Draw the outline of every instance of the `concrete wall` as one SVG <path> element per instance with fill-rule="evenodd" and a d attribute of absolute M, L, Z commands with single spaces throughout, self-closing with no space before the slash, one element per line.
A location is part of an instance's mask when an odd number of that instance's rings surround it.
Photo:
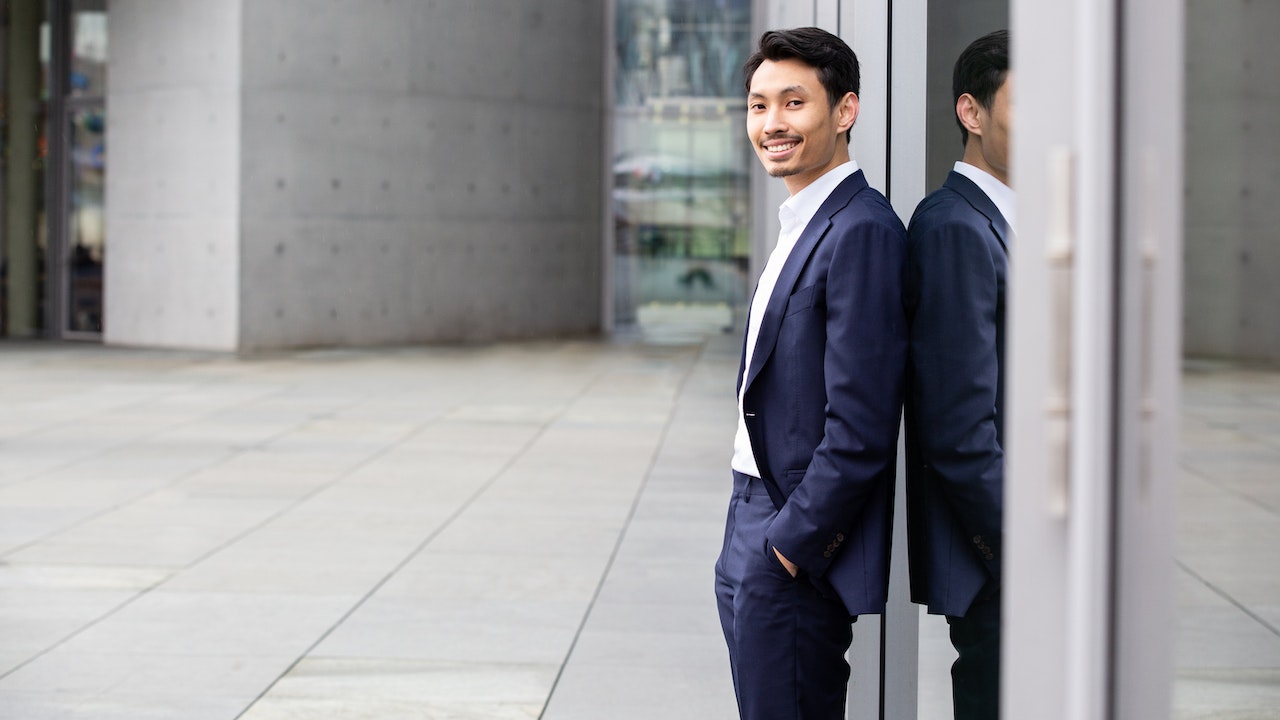
<path fill-rule="evenodd" d="M 245 4 L 241 343 L 244 348 L 498 339 L 593 332 L 600 326 L 603 135 L 603 9 L 589 0 L 448 2 L 444 0 L 277 0 Z"/>
<path fill-rule="evenodd" d="M 1184 349 L 1189 355 L 1225 357 L 1280 362 L 1280 210 L 1280 57 L 1275 51 L 1275 38 L 1280 29 L 1280 3 L 1253 0 L 1187 0 L 1186 171 L 1184 278 Z"/>
<path fill-rule="evenodd" d="M 172 0 L 111 0 L 109 22 L 107 172 L 104 340 L 109 343 L 231 350 L 237 347 L 239 318 L 240 74 L 241 1 Z"/>
<path fill-rule="evenodd" d="M 604 8 L 595 0 L 475 0 L 238 0 L 234 2 L 112 0 L 111 12 L 106 340 L 111 343 L 246 350 L 291 347 L 501 339 L 591 333 L 601 328 Z"/>

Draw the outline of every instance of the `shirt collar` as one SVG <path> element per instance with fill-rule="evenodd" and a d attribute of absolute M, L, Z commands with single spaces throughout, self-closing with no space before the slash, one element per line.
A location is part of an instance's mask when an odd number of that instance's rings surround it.
<path fill-rule="evenodd" d="M 851 160 L 835 167 L 786 200 L 779 209 L 779 218 L 783 234 L 790 234 L 807 226 L 823 203 L 837 186 L 859 169 L 855 161 Z"/>
<path fill-rule="evenodd" d="M 993 203 L 1011 229 L 1015 228 L 1015 194 L 1012 188 L 1003 183 L 993 176 L 975 166 L 958 160 L 954 167 L 954 171 L 973 181 Z"/>

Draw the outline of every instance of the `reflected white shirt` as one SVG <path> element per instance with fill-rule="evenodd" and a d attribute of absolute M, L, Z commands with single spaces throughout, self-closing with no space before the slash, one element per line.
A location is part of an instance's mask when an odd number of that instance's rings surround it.
<path fill-rule="evenodd" d="M 743 412 L 742 393 L 746 384 L 745 372 L 750 369 L 762 319 L 782 269 L 800 236 L 821 206 L 838 185 L 858 170 L 857 163 L 851 160 L 832 169 L 796 194 L 789 197 L 780 207 L 778 214 L 781 226 L 777 244 L 767 260 L 751 302 L 745 348 L 743 387 L 738 392 L 738 423 L 731 466 L 734 470 L 755 477 L 760 477 L 760 471 L 751 446 Z"/>
<path fill-rule="evenodd" d="M 985 171 L 977 167 L 962 161 L 957 161 L 954 166 L 954 171 L 973 181 L 994 204 L 1008 225 L 1011 231 L 1015 231 L 1015 194 L 1013 189 Z M 1007 242 L 1012 242 L 1012 238 L 1007 238 Z"/>

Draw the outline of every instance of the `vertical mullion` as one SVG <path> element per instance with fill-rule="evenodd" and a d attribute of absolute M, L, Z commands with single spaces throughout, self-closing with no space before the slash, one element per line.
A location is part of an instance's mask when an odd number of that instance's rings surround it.
<path fill-rule="evenodd" d="M 615 77 L 617 72 L 617 47 L 616 42 L 617 0 L 609 0 L 604 4 L 603 19 L 604 26 L 601 41 L 604 45 L 603 55 L 605 64 L 603 75 L 601 129 L 605 152 L 601 157 L 603 186 L 600 195 L 603 250 L 601 256 L 601 289 L 602 295 L 600 324 L 603 333 L 612 334 L 616 327 L 617 304 L 615 294 L 617 290 L 617 236 L 613 204 L 614 182 L 613 159 L 616 155 L 617 135 L 614 127 L 618 121 Z"/>
<path fill-rule="evenodd" d="M 853 154 L 871 186 L 884 191 L 888 180 L 889 98 L 889 5 L 883 2 L 863 2 L 852 3 L 849 29 L 842 28 L 842 36 L 856 52 L 863 69 L 859 117 L 853 129 Z"/>
<path fill-rule="evenodd" d="M 1174 454 L 1160 449 L 1176 444 L 1180 361 L 1182 197 L 1183 4 L 1174 0 L 1120 0 L 1119 62 L 1123 105 L 1118 131 L 1121 168 L 1118 227 L 1125 242 L 1120 246 L 1121 314 L 1119 381 L 1116 516 L 1116 537 L 1111 712 L 1117 720 L 1170 716 L 1171 702 L 1173 603 L 1171 549 L 1173 545 L 1173 479 L 1177 474 Z"/>
<path fill-rule="evenodd" d="M 883 25 L 885 66 L 883 103 L 885 107 L 884 154 L 884 193 L 905 223 L 926 191 L 924 174 L 926 138 L 927 57 L 928 45 L 922 38 L 927 38 L 928 0 L 890 0 Z M 918 606 L 911 602 L 907 550 L 905 486 L 905 433 L 900 433 L 896 491 L 900 501 L 895 504 L 893 551 L 891 560 L 889 600 L 884 617 L 881 668 L 882 719 L 916 718 L 919 708 L 919 647 L 921 612 Z"/>
<path fill-rule="evenodd" d="M 46 192 L 45 207 L 47 242 L 45 261 L 45 328 L 50 337 L 61 338 L 67 334 L 67 249 L 69 181 L 68 146 L 70 140 L 67 125 L 68 115 L 66 110 L 68 62 L 70 56 L 69 39 L 69 0 L 50 0 L 47 6 L 50 32 L 50 47 L 46 128 L 48 160 L 45 181 Z"/>
<path fill-rule="evenodd" d="M 1054 106 L 1063 93 L 1075 97 L 1069 67 L 1056 59 L 1074 56 L 1072 41 L 1075 30 L 1073 4 L 1012 0 L 1011 9 L 1015 95 L 1012 142 L 1012 175 L 1017 187 L 1018 237 L 1032 239 L 1013 248 L 1015 263 L 1008 288 L 1005 453 L 1004 523 L 1005 547 L 1002 596 L 1002 655 L 1011 660 L 1001 667 L 1001 716 L 1063 720 L 1066 697 L 1064 678 L 1066 672 L 1068 523 L 1057 511 L 1055 478 L 1065 455 L 1054 443 L 1045 409 L 1054 377 L 1050 370 L 1064 355 L 1066 329 L 1056 321 L 1049 290 L 1052 278 L 1043 240 L 1051 236 L 1050 207 L 1072 211 L 1068 198 L 1062 198 L 1062 181 L 1050 175 L 1050 168 L 1063 169 L 1054 156 L 1071 157 L 1076 139 L 1073 123 Z"/>
<path fill-rule="evenodd" d="M 840 34 L 840 0 L 814 0 L 812 25 L 822 28 L 836 34 Z"/>

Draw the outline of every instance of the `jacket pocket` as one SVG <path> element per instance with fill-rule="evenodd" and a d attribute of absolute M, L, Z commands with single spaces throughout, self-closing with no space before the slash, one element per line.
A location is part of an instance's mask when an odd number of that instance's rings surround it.
<path fill-rule="evenodd" d="M 782 489 L 785 495 L 789 496 L 794 489 L 802 482 L 807 472 L 807 468 L 787 470 L 783 472 L 783 476 Z"/>
<path fill-rule="evenodd" d="M 811 285 L 797 291 L 790 296 L 785 310 L 784 317 L 806 310 L 812 306 L 815 286 Z"/>

